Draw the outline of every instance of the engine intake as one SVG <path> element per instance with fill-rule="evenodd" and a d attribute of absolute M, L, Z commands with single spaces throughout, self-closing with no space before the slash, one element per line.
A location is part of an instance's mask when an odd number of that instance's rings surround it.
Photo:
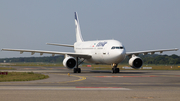
<path fill-rule="evenodd" d="M 72 69 L 76 67 L 76 59 L 72 57 L 66 57 L 63 61 L 63 65 L 69 69 Z"/>
<path fill-rule="evenodd" d="M 143 63 L 142 59 L 139 57 L 135 56 L 133 57 L 129 60 L 129 64 L 132 68 L 137 69 L 141 68 L 143 64 Z"/>

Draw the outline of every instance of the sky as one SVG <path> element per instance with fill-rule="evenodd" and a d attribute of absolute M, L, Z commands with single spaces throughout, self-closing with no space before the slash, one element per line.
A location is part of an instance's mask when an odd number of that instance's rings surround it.
<path fill-rule="evenodd" d="M 69 44 L 73 45 L 76 40 L 75 33 L 74 12 L 78 12 L 79 19 L 81 30 L 82 36 L 85 41 L 95 40 L 114 39 L 120 41 L 125 47 L 127 52 L 149 50 L 159 49 L 180 48 L 180 12 L 179 14 L 180 6 L 180 0 L 0 0 L 0 48 L 30 49 L 41 50 L 57 51 L 68 52 L 74 52 L 73 48 L 67 47 L 62 47 L 56 46 L 46 45 L 47 42 L 54 43 Z M 31 53 L 27 53 L 19 54 L 19 52 L 0 51 L 0 58 L 23 57 L 32 57 Z M 162 53 L 168 55 L 175 54 L 180 56 L 180 49 L 179 51 L 167 52 Z M 40 56 L 37 52 L 34 56 Z M 45 56 L 52 56 L 50 55 L 42 55 Z"/>

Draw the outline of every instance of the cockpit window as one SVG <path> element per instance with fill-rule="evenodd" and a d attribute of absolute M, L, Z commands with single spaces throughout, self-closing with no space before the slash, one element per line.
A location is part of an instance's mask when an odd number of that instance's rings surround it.
<path fill-rule="evenodd" d="M 120 48 L 121 49 L 123 49 L 122 45 Z"/>
<path fill-rule="evenodd" d="M 123 49 L 123 47 L 122 46 L 118 47 L 114 46 L 110 49 Z"/>
<path fill-rule="evenodd" d="M 115 47 L 110 48 L 113 49 L 115 49 Z"/>

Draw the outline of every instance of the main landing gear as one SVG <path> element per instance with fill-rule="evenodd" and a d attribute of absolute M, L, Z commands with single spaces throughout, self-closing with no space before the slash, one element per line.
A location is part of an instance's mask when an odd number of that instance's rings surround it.
<path fill-rule="evenodd" d="M 74 73 L 81 73 L 81 68 L 74 68 L 73 72 L 74 70 Z"/>
<path fill-rule="evenodd" d="M 119 68 L 117 68 L 117 64 L 113 64 L 112 73 L 119 73 Z"/>
<path fill-rule="evenodd" d="M 76 66 L 73 71 L 75 73 L 81 73 L 81 68 L 78 67 L 85 59 L 79 63 L 78 61 L 78 57 L 76 57 Z"/>

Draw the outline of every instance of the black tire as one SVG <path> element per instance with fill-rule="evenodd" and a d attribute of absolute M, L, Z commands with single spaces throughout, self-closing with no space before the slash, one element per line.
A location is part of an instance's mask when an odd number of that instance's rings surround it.
<path fill-rule="evenodd" d="M 115 68 L 112 68 L 112 73 L 115 73 Z"/>
<path fill-rule="evenodd" d="M 77 71 L 79 73 L 81 73 L 81 68 L 78 68 Z"/>
<path fill-rule="evenodd" d="M 74 68 L 73 72 L 76 73 L 77 73 L 77 68 Z"/>
<path fill-rule="evenodd" d="M 119 68 L 116 68 L 115 72 L 116 70 L 116 73 L 119 73 Z"/>
<path fill-rule="evenodd" d="M 119 73 L 119 68 L 112 68 L 112 73 Z"/>
<path fill-rule="evenodd" d="M 120 69 L 118 67 L 118 73 L 120 73 Z"/>

